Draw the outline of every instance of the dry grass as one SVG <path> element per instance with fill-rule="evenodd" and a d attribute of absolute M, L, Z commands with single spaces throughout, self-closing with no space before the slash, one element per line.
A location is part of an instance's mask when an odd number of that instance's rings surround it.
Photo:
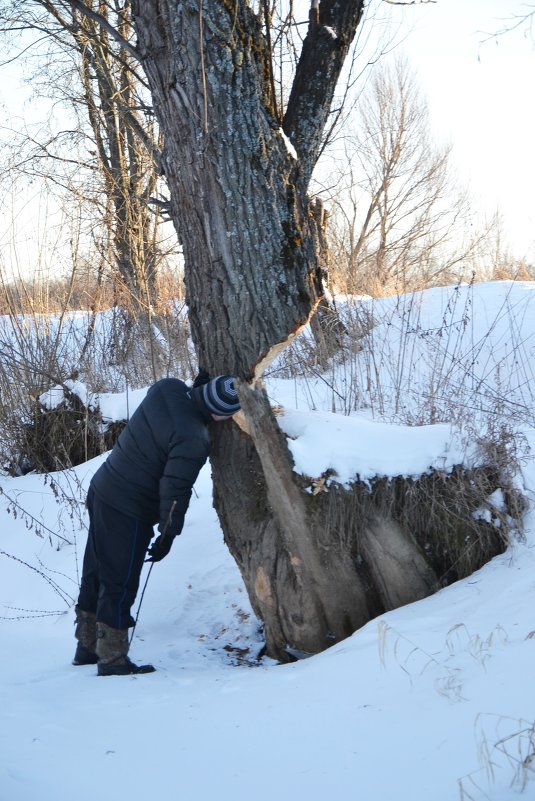
<path fill-rule="evenodd" d="M 4 295 L 10 313 L 0 317 L 0 468 L 13 475 L 35 470 L 47 472 L 77 464 L 109 448 L 114 442 L 114 433 L 103 425 L 98 411 L 88 410 L 67 388 L 68 379 L 84 381 L 92 392 L 117 392 L 148 385 L 166 375 L 177 375 L 190 380 L 195 373 L 195 357 L 189 337 L 189 327 L 182 303 L 166 298 L 148 314 L 135 314 L 135 307 L 114 307 L 105 311 L 68 311 L 65 306 L 56 314 L 47 304 L 52 296 L 42 288 L 24 285 L 26 301 L 21 306 L 31 310 L 24 315 L 16 305 L 17 297 L 11 292 Z M 38 399 L 54 385 L 64 385 L 64 400 L 55 410 L 46 410 Z"/>
<path fill-rule="evenodd" d="M 327 492 L 311 493 L 309 502 L 314 518 L 319 514 L 323 517 L 326 541 L 338 543 L 349 551 L 358 566 L 362 561 L 359 548 L 360 532 L 376 517 L 395 521 L 409 538 L 417 544 L 437 578 L 437 589 L 471 574 L 496 555 L 505 550 L 511 537 L 519 533 L 525 505 L 523 498 L 512 485 L 505 485 L 503 476 L 496 467 L 486 466 L 470 469 L 459 466 L 448 473 L 435 470 L 416 478 L 396 477 L 391 479 L 378 477 L 370 481 L 363 482 L 355 481 L 348 490 L 332 482 Z"/>

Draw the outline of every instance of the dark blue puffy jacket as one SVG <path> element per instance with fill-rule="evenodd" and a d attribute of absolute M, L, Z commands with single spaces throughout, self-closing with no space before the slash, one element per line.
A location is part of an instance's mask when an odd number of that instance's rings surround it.
<path fill-rule="evenodd" d="M 181 532 L 195 481 L 209 454 L 209 438 L 208 423 L 211 418 L 196 392 L 177 379 L 168 378 L 158 381 L 149 389 L 145 398 L 132 416 L 106 460 L 93 477 L 91 485 L 101 500 L 127 515 L 140 519 L 153 525 L 159 522 L 159 530 L 173 536 Z"/>

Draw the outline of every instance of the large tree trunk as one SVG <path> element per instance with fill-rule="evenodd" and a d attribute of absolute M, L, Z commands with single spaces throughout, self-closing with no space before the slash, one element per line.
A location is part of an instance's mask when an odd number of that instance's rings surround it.
<path fill-rule="evenodd" d="M 322 289 L 316 253 L 315 219 L 309 214 L 307 197 L 298 188 L 300 165 L 289 152 L 279 126 L 272 115 L 266 84 L 265 70 L 269 54 L 256 17 L 245 3 L 204 2 L 140 2 L 133 8 L 143 62 L 150 81 L 155 106 L 165 138 L 164 169 L 171 196 L 171 212 L 184 250 L 190 326 L 202 367 L 251 378 L 258 361 L 277 343 L 306 321 Z"/>
<path fill-rule="evenodd" d="M 269 52 L 257 17 L 243 0 L 229 4 L 219 0 L 138 0 L 132 5 L 139 50 L 149 80 L 155 109 L 165 137 L 163 164 L 170 191 L 172 214 L 185 254 L 187 298 L 191 327 L 201 366 L 213 374 L 227 372 L 235 375 L 249 433 L 243 433 L 234 423 L 214 426 L 213 467 L 216 505 L 226 540 L 239 565 L 254 608 L 265 623 L 268 653 L 279 659 L 317 652 L 342 639 L 383 609 L 421 597 L 438 587 L 437 575 L 406 528 L 374 510 L 358 521 L 359 513 L 351 499 L 333 491 L 313 496 L 292 469 L 291 456 L 257 377 L 274 345 L 282 342 L 307 321 L 321 297 L 321 232 L 306 193 L 339 72 L 360 18 L 363 3 L 357 0 L 323 0 L 313 11 L 283 126 L 297 151 L 298 158 L 291 154 L 276 118 L 270 82 Z"/>

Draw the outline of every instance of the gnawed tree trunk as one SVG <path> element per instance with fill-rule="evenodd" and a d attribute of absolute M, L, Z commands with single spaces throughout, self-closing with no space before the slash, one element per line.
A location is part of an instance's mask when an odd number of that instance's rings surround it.
<path fill-rule="evenodd" d="M 222 0 L 137 0 L 132 9 L 139 41 L 138 48 L 150 84 L 155 110 L 165 137 L 163 165 L 170 191 L 172 216 L 184 249 L 190 323 L 201 366 L 213 374 L 228 372 L 238 377 L 238 389 L 249 433 L 243 433 L 234 423 L 214 426 L 213 468 L 216 506 L 228 546 L 238 562 L 254 608 L 264 621 L 268 654 L 283 660 L 302 653 L 315 653 L 342 639 L 382 610 L 425 596 L 441 584 L 439 575 L 408 527 L 389 515 L 356 507 L 352 493 L 308 493 L 305 481 L 292 472 L 292 458 L 261 386 L 255 381 L 274 345 L 286 340 L 307 321 L 322 296 L 321 230 L 307 195 L 308 182 L 318 154 L 337 78 L 361 16 L 363 3 L 356 0 L 323 0 L 314 7 L 282 126 L 297 152 L 297 160 L 288 149 L 273 102 L 269 50 L 258 18 L 244 0 L 227 3 Z"/>
<path fill-rule="evenodd" d="M 493 468 L 464 469 L 461 465 L 448 474 L 435 471 L 413 480 L 401 477 L 354 483 L 349 489 L 334 483 L 327 487 L 322 482 L 290 473 L 283 434 L 277 448 L 254 448 L 252 438 L 242 435 L 237 442 L 233 429 L 214 425 L 215 448 L 219 457 L 213 461 L 216 501 L 228 545 L 241 570 L 255 612 L 264 623 L 269 654 L 282 661 L 315 653 L 343 639 L 377 615 L 427 596 L 441 588 L 468 575 L 506 548 L 511 528 L 519 524 L 523 509 L 522 499 L 512 491 L 506 498 L 506 509 L 494 507 L 490 498 L 500 484 L 500 474 Z M 256 443 L 262 443 L 263 417 L 248 409 L 248 419 L 256 419 Z M 252 393 L 245 405 L 263 402 Z"/>

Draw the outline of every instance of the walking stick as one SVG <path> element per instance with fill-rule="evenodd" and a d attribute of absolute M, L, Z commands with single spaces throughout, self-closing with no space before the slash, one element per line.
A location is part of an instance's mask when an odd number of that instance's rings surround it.
<path fill-rule="evenodd" d="M 155 562 L 151 562 L 147 577 L 141 594 L 136 616 L 129 641 L 129 646 L 131 645 L 137 624 L 143 599 L 153 567 L 154 567 Z M 172 505 L 161 536 L 166 537 L 167 533 L 177 501 L 175 500 Z"/>
<path fill-rule="evenodd" d="M 129 645 L 130 646 L 132 642 L 134 635 L 135 630 L 138 622 L 141 607 L 143 599 L 151 573 L 155 563 L 153 562 L 150 566 L 141 595 L 133 628 L 130 636 Z"/>

